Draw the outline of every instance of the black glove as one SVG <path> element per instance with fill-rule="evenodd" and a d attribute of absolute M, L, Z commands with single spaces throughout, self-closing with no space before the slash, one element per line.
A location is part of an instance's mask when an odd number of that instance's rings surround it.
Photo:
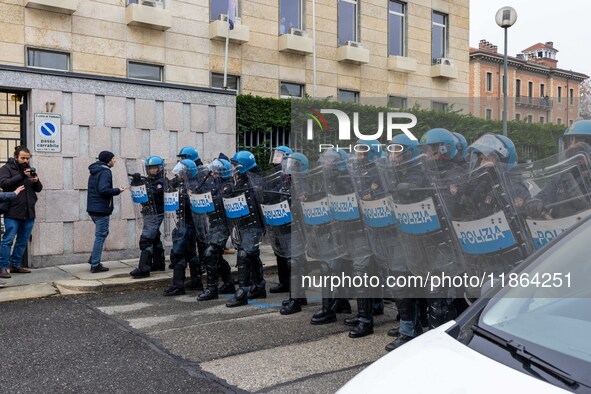
<path fill-rule="evenodd" d="M 543 201 L 539 199 L 534 198 L 529 200 L 523 205 L 523 209 L 526 215 L 532 218 L 542 218 L 545 211 Z"/>

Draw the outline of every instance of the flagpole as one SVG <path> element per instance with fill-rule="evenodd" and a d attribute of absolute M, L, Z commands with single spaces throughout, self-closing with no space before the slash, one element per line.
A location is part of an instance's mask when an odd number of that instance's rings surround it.
<path fill-rule="evenodd" d="M 316 96 L 316 35 L 315 14 L 315 0 L 312 0 L 312 22 L 313 56 L 313 97 L 315 100 Z"/>
<path fill-rule="evenodd" d="M 225 54 L 224 71 L 223 88 L 227 90 L 227 75 L 228 61 L 229 43 L 230 27 L 228 22 L 228 26 L 225 44 Z"/>

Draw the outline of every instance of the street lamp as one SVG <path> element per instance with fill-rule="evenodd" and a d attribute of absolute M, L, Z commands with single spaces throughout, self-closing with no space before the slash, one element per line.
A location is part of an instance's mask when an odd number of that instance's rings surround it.
<path fill-rule="evenodd" d="M 497 11 L 495 18 L 497 25 L 504 29 L 504 66 L 503 89 L 503 135 L 507 137 L 507 82 L 508 78 L 507 71 L 507 32 L 508 28 L 512 26 L 516 22 L 517 14 L 514 8 L 507 6 L 503 7 Z"/>

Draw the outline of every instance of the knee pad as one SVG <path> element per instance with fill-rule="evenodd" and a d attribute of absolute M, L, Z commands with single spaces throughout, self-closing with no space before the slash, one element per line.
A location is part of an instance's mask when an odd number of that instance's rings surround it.
<path fill-rule="evenodd" d="M 139 244 L 140 250 L 144 250 L 151 246 L 152 246 L 152 240 L 144 237 L 142 237 L 144 236 L 140 237 Z"/>

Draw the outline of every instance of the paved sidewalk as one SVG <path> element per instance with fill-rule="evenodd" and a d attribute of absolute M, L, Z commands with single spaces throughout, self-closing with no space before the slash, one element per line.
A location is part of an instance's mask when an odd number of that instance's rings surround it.
<path fill-rule="evenodd" d="M 103 265 L 109 268 L 108 272 L 94 274 L 90 272 L 90 267 L 88 263 L 65 265 L 45 268 L 31 269 L 31 274 L 12 274 L 12 278 L 1 280 L 6 283 L 0 286 L 0 302 L 46 297 L 50 296 L 89 293 L 105 291 L 117 291 L 158 287 L 166 287 L 172 276 L 172 271 L 168 269 L 168 259 L 166 270 L 152 273 L 149 278 L 133 279 L 128 273 L 138 265 L 138 259 L 123 260 L 103 262 Z M 276 266 L 276 260 L 272 250 L 269 245 L 261 245 L 261 258 L 264 264 L 265 271 L 274 270 Z M 229 262 L 233 272 L 236 272 L 236 253 L 232 254 L 225 254 L 224 258 Z"/>

